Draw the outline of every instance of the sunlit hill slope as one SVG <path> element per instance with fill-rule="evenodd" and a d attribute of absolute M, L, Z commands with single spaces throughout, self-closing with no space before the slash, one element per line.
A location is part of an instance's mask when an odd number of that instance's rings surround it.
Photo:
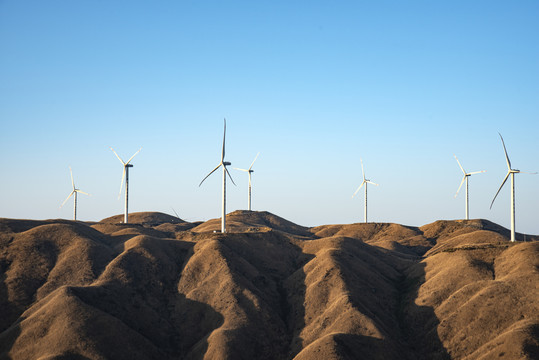
<path fill-rule="evenodd" d="M 122 224 L 120 215 L 94 223 L 53 220 L 44 221 L 0 219 L 0 358 L 17 359 L 426 359 L 539 359 L 539 237 L 526 235 L 527 242 L 509 243 L 507 229 L 485 220 L 439 221 L 418 228 L 386 223 L 331 225 L 305 228 L 267 212 L 236 211 L 227 215 L 228 234 L 213 232 L 221 227 L 218 219 L 193 224 L 162 213 L 135 213 L 130 215 L 130 224 Z"/>

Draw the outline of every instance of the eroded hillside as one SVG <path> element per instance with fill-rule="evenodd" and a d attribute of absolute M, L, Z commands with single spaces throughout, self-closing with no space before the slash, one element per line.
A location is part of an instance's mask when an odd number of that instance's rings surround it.
<path fill-rule="evenodd" d="M 526 236 L 531 242 L 509 243 L 505 229 L 483 220 L 441 221 L 418 228 L 392 224 L 327 225 L 308 229 L 266 212 L 237 211 L 228 215 L 229 234 L 215 233 L 220 222 L 191 223 L 159 213 L 130 214 L 131 224 L 118 224 L 120 218 L 112 217 L 95 224 L 60 220 L 38 221 L 0 219 L 0 358 L 25 359 L 52 358 L 127 359 L 491 359 L 539 359 L 539 244 L 533 236 Z"/>

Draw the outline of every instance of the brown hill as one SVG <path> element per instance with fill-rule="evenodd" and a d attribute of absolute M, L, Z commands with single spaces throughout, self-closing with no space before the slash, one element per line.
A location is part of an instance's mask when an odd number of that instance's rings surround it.
<path fill-rule="evenodd" d="M 325 225 L 311 228 L 311 232 L 319 237 L 328 237 L 337 235 L 351 237 L 360 240 L 369 244 L 394 251 L 398 253 L 415 256 L 424 254 L 433 244 L 423 233 L 419 228 L 410 227 L 391 223 L 354 223 L 356 224 L 338 225 Z"/>
<path fill-rule="evenodd" d="M 177 224 L 185 223 L 185 221 L 177 217 L 162 213 L 158 212 L 135 212 L 128 214 L 128 222 L 134 224 L 144 224 L 148 225 L 155 226 L 166 223 Z M 109 223 L 116 224 L 123 223 L 124 219 L 124 214 L 119 214 L 104 219 L 99 222 L 102 223 Z"/>
<path fill-rule="evenodd" d="M 393 224 L 330 225 L 307 229 L 266 212 L 239 211 L 227 215 L 230 233 L 212 233 L 220 227 L 216 219 L 188 229 L 153 213 L 140 213 L 138 223 L 124 224 L 106 221 L 91 224 L 61 220 L 36 221 L 0 219 L 0 358 L 23 359 L 52 358 L 95 359 L 395 359 L 536 359 L 539 353 L 539 241 L 512 243 L 507 241 L 507 230 L 484 220 L 437 222 L 417 228 Z"/>
<path fill-rule="evenodd" d="M 307 228 L 293 223 L 280 217 L 265 211 L 252 211 L 238 210 L 226 215 L 227 230 L 233 232 L 260 231 L 266 231 L 270 229 L 279 231 L 294 235 L 311 237 L 312 235 Z M 193 232 L 220 231 L 221 229 L 221 218 L 216 218 L 203 223 L 192 229 Z"/>

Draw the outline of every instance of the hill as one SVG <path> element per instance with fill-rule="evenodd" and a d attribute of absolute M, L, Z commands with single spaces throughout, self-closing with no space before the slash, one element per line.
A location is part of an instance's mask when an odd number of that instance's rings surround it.
<path fill-rule="evenodd" d="M 162 213 L 158 212 L 136 212 L 128 214 L 128 222 L 138 224 L 145 224 L 155 226 L 166 223 L 177 224 L 185 223 L 185 221 L 177 217 Z M 111 223 L 116 224 L 123 223 L 124 219 L 124 214 L 116 215 L 104 219 L 99 222 L 101 223 Z"/>
<path fill-rule="evenodd" d="M 41 358 L 108 359 L 362 359 L 537 359 L 539 355 L 539 245 L 535 236 L 527 236 L 528 242 L 509 243 L 507 230 L 486 220 L 440 221 L 419 227 L 380 223 L 333 225 L 305 228 L 267 212 L 237 211 L 227 215 L 230 233 L 213 233 L 220 227 L 217 219 L 201 223 L 189 223 L 161 213 L 136 213 L 129 224 L 121 224 L 113 217 L 94 223 L 53 220 L 44 221 L 0 219 L 0 358 L 23 359 Z"/>
<path fill-rule="evenodd" d="M 252 211 L 238 210 L 231 213 L 227 214 L 226 218 L 227 230 L 232 232 L 261 231 L 274 230 L 289 234 L 300 236 L 312 236 L 308 228 L 295 224 L 278 216 L 265 211 Z M 196 232 L 217 231 L 221 230 L 221 219 L 213 219 L 199 225 L 191 230 Z"/>

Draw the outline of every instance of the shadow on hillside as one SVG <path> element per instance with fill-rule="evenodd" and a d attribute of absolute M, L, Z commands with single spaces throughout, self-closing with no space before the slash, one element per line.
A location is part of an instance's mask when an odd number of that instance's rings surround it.
<path fill-rule="evenodd" d="M 281 359 L 290 358 L 302 349 L 302 340 L 299 336 L 305 325 L 305 273 L 302 267 L 315 256 L 303 253 L 301 248 L 290 241 L 290 234 L 272 230 L 264 233 L 231 233 L 219 239 L 226 248 L 223 253 L 230 267 L 237 276 L 236 280 L 257 297 L 262 305 L 257 305 L 242 292 L 235 294 L 238 302 L 250 318 L 249 324 L 244 327 L 232 330 L 230 344 L 227 355 L 234 359 Z M 258 271 L 252 272 L 248 270 L 251 266 Z"/>
<path fill-rule="evenodd" d="M 285 318 L 290 341 L 289 348 L 288 358 L 292 359 L 304 349 L 303 339 L 300 335 L 306 324 L 305 320 L 306 312 L 305 308 L 306 300 L 306 274 L 303 268 L 308 262 L 312 260 L 316 256 L 304 253 L 301 253 L 298 257 L 296 266 L 297 270 L 283 282 L 282 293 L 283 304 L 281 307 L 286 310 Z M 302 250 L 298 248 L 300 252 Z"/>
<path fill-rule="evenodd" d="M 6 284 L 6 279 L 5 270 L 1 263 L 0 265 L 0 334 L 5 330 L 17 319 L 21 312 L 18 308 L 13 302 L 9 301 L 9 297 L 8 290 Z"/>
<path fill-rule="evenodd" d="M 152 342 L 168 358 L 203 358 L 208 348 L 208 336 L 225 321 L 222 315 L 207 304 L 189 299 L 178 291 L 178 284 L 183 276 L 184 269 L 193 254 L 194 243 L 175 240 L 165 240 L 154 238 L 123 252 L 125 264 L 121 270 L 128 272 L 130 279 L 128 283 L 115 280 L 99 287 L 85 288 L 86 293 L 100 288 L 101 293 L 94 294 L 89 303 L 117 318 Z"/>
<path fill-rule="evenodd" d="M 7 249 L 5 258 L 0 260 L 0 332 L 9 328 L 19 317 L 36 299 L 38 290 L 47 282 L 50 272 L 54 267 L 57 261 L 58 255 L 57 245 L 50 241 L 43 240 L 32 245 L 36 253 L 25 254 L 28 256 L 16 256 Z M 20 268 L 22 266 L 31 270 L 24 273 L 19 272 L 17 277 L 12 275 L 9 291 L 7 284 L 7 273 L 10 267 Z M 7 257 L 12 254 L 11 258 Z"/>
<path fill-rule="evenodd" d="M 369 336 L 349 334 L 345 334 L 341 333 L 334 336 L 334 339 L 336 347 L 336 352 L 340 359 L 363 359 L 376 360 L 399 359 L 406 359 L 406 355 L 391 351 L 391 347 L 388 348 L 387 341 Z"/>
<path fill-rule="evenodd" d="M 64 309 L 77 314 L 74 323 L 79 324 L 76 328 L 67 327 L 64 331 L 76 331 L 91 344 L 96 357 L 117 358 L 120 353 L 122 358 L 155 358 L 157 353 L 162 359 L 192 358 L 196 359 L 203 358 L 208 348 L 208 337 L 212 332 L 223 324 L 224 318 L 209 305 L 188 299 L 176 289 L 185 265 L 189 260 L 194 244 L 180 241 L 153 239 L 146 244 L 142 244 L 122 254 L 123 258 L 108 265 L 116 268 L 114 277 L 110 277 L 110 271 L 108 280 L 89 286 L 71 286 L 67 284 L 70 296 L 75 296 L 78 300 L 76 309 Z M 22 318 L 18 319 L 12 327 L 0 334 L 0 359 L 9 359 L 8 353 L 12 351 L 19 352 L 23 347 L 42 346 L 39 342 L 35 344 L 15 345 L 23 330 L 29 336 L 35 329 L 24 330 L 21 326 Z M 57 355 L 63 358 L 76 358 L 79 354 L 79 344 L 66 345 L 64 352 Z M 148 341 L 152 345 L 140 352 L 128 344 L 142 344 L 140 340 Z M 0 285 L 0 296 L 6 294 L 4 281 Z M 54 317 L 59 314 L 52 313 L 40 316 Z M 2 322 L 5 308 L 1 308 Z M 47 323 L 48 319 L 40 319 L 41 323 Z M 47 332 L 46 328 L 41 330 Z"/>
<path fill-rule="evenodd" d="M 397 316 L 401 333 L 406 344 L 410 351 L 409 359 L 442 360 L 450 359 L 450 355 L 444 347 L 437 330 L 440 323 L 432 307 L 418 305 L 417 300 L 420 286 L 426 281 L 425 272 L 426 263 L 418 263 L 411 266 L 420 267 L 420 275 L 412 277 L 403 274 L 395 286 L 399 292 L 399 299 L 398 303 Z"/>
<path fill-rule="evenodd" d="M 20 328 L 18 323 L 13 324 L 22 311 L 13 303 L 9 302 L 8 297 L 7 288 L 5 284 L 5 277 L 3 269 L 0 281 L 0 359 L 10 359 L 8 353 L 11 348 L 20 334 Z"/>
<path fill-rule="evenodd" d="M 351 238 L 345 238 L 338 252 L 334 255 L 346 284 L 346 291 L 354 308 L 371 321 L 384 338 L 367 336 L 357 333 L 342 334 L 334 338 L 338 351 L 342 351 L 342 359 L 366 358 L 371 359 L 432 359 L 436 360 L 449 359 L 449 355 L 438 336 L 437 329 L 439 322 L 432 307 L 419 305 L 415 303 L 420 285 L 425 282 L 425 264 L 403 258 L 398 252 L 382 250 Z M 409 279 L 403 274 L 409 266 L 416 267 L 415 278 Z"/>

